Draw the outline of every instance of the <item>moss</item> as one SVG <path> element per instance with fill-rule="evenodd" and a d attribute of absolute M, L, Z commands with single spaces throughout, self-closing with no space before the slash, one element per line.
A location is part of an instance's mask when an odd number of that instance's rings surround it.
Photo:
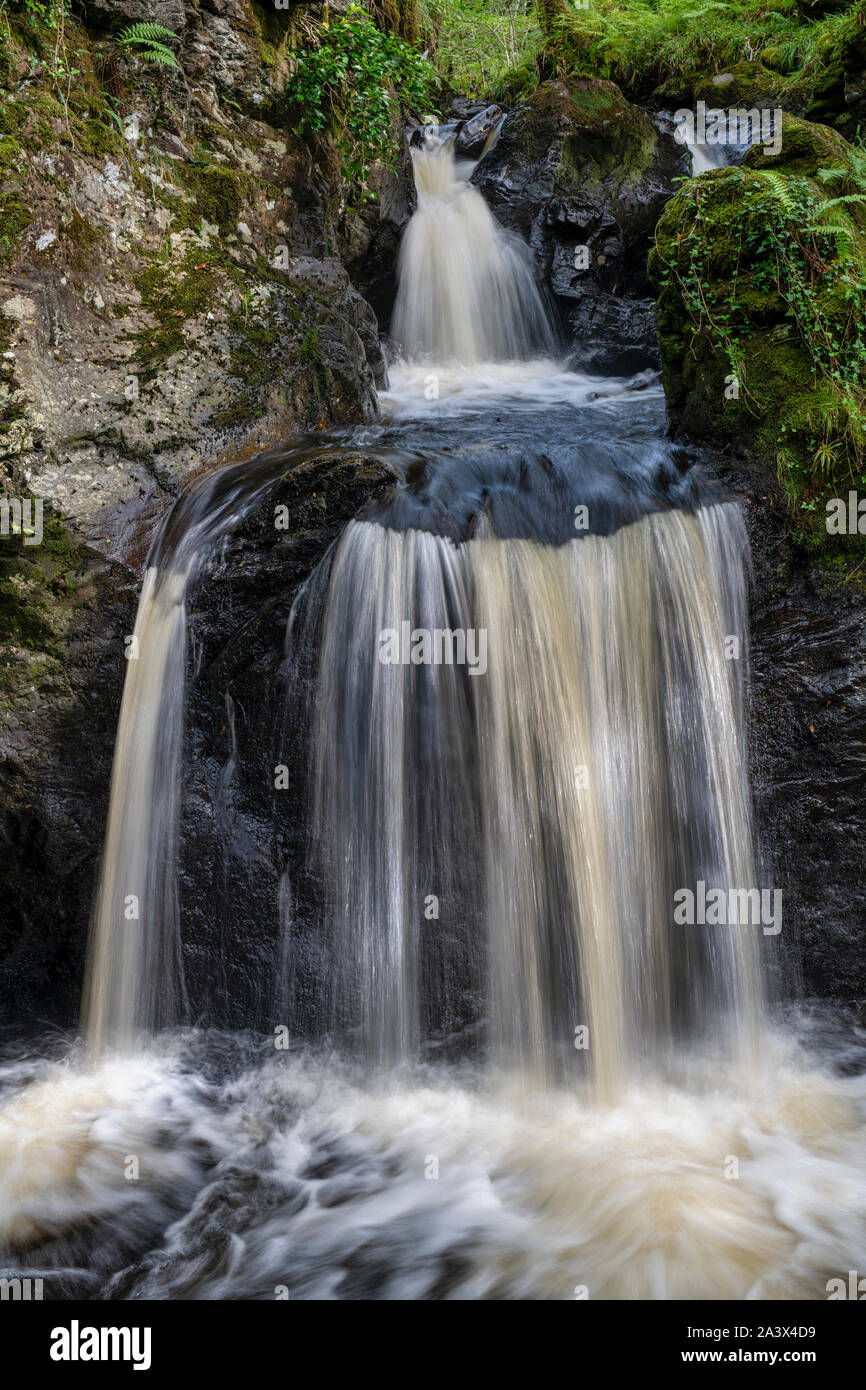
<path fill-rule="evenodd" d="M 97 118 L 76 122 L 73 136 L 74 144 L 79 152 L 90 157 L 101 158 L 107 155 L 117 155 L 125 152 L 125 143 L 119 131 Z"/>
<path fill-rule="evenodd" d="M 686 184 L 668 204 L 659 226 L 648 272 L 658 291 L 658 332 L 666 394 L 675 429 L 693 437 L 731 444 L 748 452 L 777 475 L 789 500 L 789 530 L 797 540 L 816 550 L 827 545 L 823 500 L 858 482 L 866 467 L 862 442 L 864 349 L 856 286 L 866 284 L 866 239 L 851 211 L 835 208 L 833 218 L 848 227 L 846 247 L 814 230 L 826 192 L 810 176 L 827 162 L 845 165 L 845 142 L 838 135 L 790 118 L 785 124 L 781 155 L 769 158 L 753 148 L 745 168 L 714 171 Z"/>
<path fill-rule="evenodd" d="M 43 527 L 42 560 L 50 566 L 50 577 L 53 581 L 68 580 L 70 576 L 81 572 L 85 563 L 86 549 L 82 543 L 74 538 L 61 518 L 51 508 L 45 508 Z"/>
<path fill-rule="evenodd" d="M 277 10 L 271 5 L 267 5 L 258 0 L 252 0 L 250 10 L 254 25 L 261 57 L 264 64 L 270 67 L 276 66 L 292 39 L 293 33 L 293 16 L 284 10 Z"/>
<path fill-rule="evenodd" d="M 303 334 L 300 345 L 299 356 L 302 360 L 318 366 L 323 365 L 323 360 L 319 335 L 317 326 L 313 326 Z"/>
<path fill-rule="evenodd" d="M 0 134 L 9 135 L 17 135 L 26 124 L 28 111 L 26 103 L 22 101 L 7 100 L 0 103 Z"/>
<path fill-rule="evenodd" d="M 588 176 L 600 180 L 610 175 L 617 186 L 626 180 L 638 177 L 652 163 L 657 135 L 648 116 L 628 102 L 614 83 L 591 78 L 577 78 L 568 83 L 557 81 L 542 84 L 518 114 L 510 132 L 516 158 L 525 163 L 545 162 L 550 149 L 552 132 L 562 131 L 556 175 L 557 192 L 562 196 L 576 194 L 585 186 Z"/>
<path fill-rule="evenodd" d="M 57 606 L 73 587 L 84 566 L 85 547 L 73 538 L 60 518 L 46 504 L 43 508 L 43 537 L 39 546 L 25 546 L 18 534 L 0 535 L 0 688 L 12 693 L 25 681 L 30 685 L 57 676 L 62 670 L 59 660 Z"/>
<path fill-rule="evenodd" d="M 11 136 L 2 136 L 0 140 L 0 174 L 5 170 L 13 170 L 18 168 L 24 159 L 24 152 L 19 142 Z"/>
<path fill-rule="evenodd" d="M 9 264 L 13 259 L 20 237 L 32 221 L 31 215 L 18 193 L 8 193 L 0 192 L 0 264 Z"/>
<path fill-rule="evenodd" d="M 72 249 L 66 258 L 74 269 L 86 270 L 93 264 L 94 252 L 107 235 L 105 231 L 92 226 L 73 206 L 69 219 L 63 227 L 63 234 Z"/>
<path fill-rule="evenodd" d="M 776 153 L 761 145 L 754 145 L 747 153 L 743 161 L 744 167 L 758 170 L 777 169 L 789 175 L 814 178 L 821 168 L 847 164 L 849 143 L 834 130 L 787 114 L 783 115 L 780 150 Z"/>
<path fill-rule="evenodd" d="M 199 221 L 204 218 L 210 223 L 218 226 L 221 232 L 235 229 L 242 213 L 244 198 L 250 192 L 251 182 L 249 177 L 233 169 L 220 165 L 202 167 L 186 165 L 180 167 L 180 178 L 193 196 L 193 210 Z"/>
<path fill-rule="evenodd" d="M 214 423 L 222 427 L 231 427 L 245 423 L 257 417 L 261 412 L 261 398 L 263 390 L 271 385 L 279 375 L 278 365 L 285 337 L 276 327 L 268 326 L 243 309 L 229 316 L 229 330 L 231 345 L 230 375 L 242 384 L 231 405 L 216 417 Z"/>
<path fill-rule="evenodd" d="M 142 329 L 135 335 L 137 363 L 146 378 L 157 370 L 166 360 L 185 346 L 184 324 L 206 310 L 216 297 L 220 280 L 219 271 L 202 250 L 189 252 L 181 266 L 149 264 L 134 277 L 134 283 L 140 294 L 142 305 L 156 320 L 156 327 Z"/>
<path fill-rule="evenodd" d="M 533 55 L 526 58 L 516 66 L 507 70 L 500 80 L 493 84 L 490 95 L 494 100 L 507 104 L 515 104 L 527 98 L 538 85 L 538 69 Z"/>
<path fill-rule="evenodd" d="M 725 108 L 738 107 L 753 108 L 773 104 L 784 95 L 786 104 L 790 104 L 794 95 L 791 84 L 777 72 L 767 67 L 760 61 L 743 61 L 730 67 L 726 72 L 700 78 L 695 83 L 693 88 L 695 100 L 704 100 L 708 106 Z"/>
<path fill-rule="evenodd" d="M 28 94 L 27 98 L 0 103 L 0 134 L 15 136 L 26 151 L 35 153 L 64 135 L 65 127 L 65 112 L 60 102 L 48 92 L 36 91 Z"/>

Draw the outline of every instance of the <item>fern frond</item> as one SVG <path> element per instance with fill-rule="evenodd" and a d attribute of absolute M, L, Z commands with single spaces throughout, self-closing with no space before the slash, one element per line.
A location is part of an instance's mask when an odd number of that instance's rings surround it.
<path fill-rule="evenodd" d="M 793 215 L 795 208 L 794 199 L 788 181 L 785 176 L 775 170 L 761 170 L 761 176 L 769 185 L 773 193 L 788 214 Z"/>
<path fill-rule="evenodd" d="M 838 238 L 842 238 L 849 243 L 852 239 L 851 229 L 841 224 L 819 222 L 805 227 L 804 231 L 809 234 L 816 235 L 829 235 Z"/>
<path fill-rule="evenodd" d="M 159 23 L 147 21 L 133 23 L 116 35 L 116 43 L 121 44 L 138 44 L 161 40 L 167 38 L 177 39 L 179 36 Z"/>
<path fill-rule="evenodd" d="M 862 204 L 866 203 L 866 194 L 856 193 L 845 195 L 841 195 L 826 201 L 822 206 L 822 213 L 835 206 L 842 205 L 849 205 L 853 203 L 858 203 Z"/>
<path fill-rule="evenodd" d="M 165 46 L 160 44 L 152 44 L 147 47 L 143 47 L 140 51 L 140 56 L 146 61 L 168 66 L 179 67 L 177 59 L 173 52 Z"/>
<path fill-rule="evenodd" d="M 180 67 L 175 54 L 162 40 L 169 38 L 178 39 L 177 35 L 160 24 L 148 21 L 142 21 L 127 27 L 115 37 L 119 46 L 134 48 L 144 61 L 165 66 Z"/>

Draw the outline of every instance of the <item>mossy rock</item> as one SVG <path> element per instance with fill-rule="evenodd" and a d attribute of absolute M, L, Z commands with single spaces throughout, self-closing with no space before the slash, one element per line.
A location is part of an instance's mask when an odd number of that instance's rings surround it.
<path fill-rule="evenodd" d="M 866 6 L 861 4 L 851 7 L 840 23 L 829 26 L 815 47 L 820 64 L 811 79 L 810 99 L 803 114 L 809 119 L 833 125 L 850 134 L 866 123 Z"/>
<path fill-rule="evenodd" d="M 234 230 L 241 217 L 245 196 L 249 193 L 250 180 L 242 173 L 222 165 L 211 165 L 203 166 L 187 165 L 180 168 L 180 179 L 193 197 L 194 222 L 203 218 L 223 232 Z"/>
<path fill-rule="evenodd" d="M 67 596 L 73 592 L 85 562 L 85 548 L 72 537 L 64 522 L 48 507 L 43 512 L 41 543 L 37 545 L 25 544 L 22 537 L 14 533 L 0 537 L 0 690 L 10 695 L 22 685 L 54 680 L 60 671 L 58 640 L 62 625 L 59 615 Z"/>
<path fill-rule="evenodd" d="M 866 471 L 862 424 L 864 403 L 862 316 L 855 301 L 866 282 L 866 236 L 857 204 L 833 209 L 833 220 L 848 228 L 845 240 L 815 230 L 827 189 L 813 177 L 819 168 L 847 164 L 847 143 L 835 133 L 789 117 L 784 121 L 782 150 L 775 158 L 753 148 L 744 167 L 711 171 L 685 185 L 668 204 L 658 226 L 648 271 L 658 293 L 657 322 L 664 383 L 673 432 L 747 453 L 778 475 L 790 503 L 790 529 L 797 538 L 819 550 L 825 543 L 823 501 Z"/>
<path fill-rule="evenodd" d="M 0 177 L 4 177 L 19 170 L 23 165 L 25 158 L 23 149 L 18 140 L 9 135 L 5 135 L 0 138 Z"/>
<path fill-rule="evenodd" d="M 31 214 L 18 192 L 6 192 L 0 183 L 0 264 L 8 264 L 13 260 L 20 237 L 30 224 L 32 220 Z"/>
<path fill-rule="evenodd" d="M 766 66 L 760 61 L 744 61 L 722 72 L 698 80 L 693 88 L 695 100 L 704 100 L 708 107 L 727 109 L 734 107 L 750 108 L 781 104 L 780 97 L 784 94 L 786 107 L 790 108 L 793 98 L 804 104 L 806 99 L 806 91 L 795 90 L 776 72 Z"/>
<path fill-rule="evenodd" d="M 830 128 L 801 119 L 786 113 L 782 118 L 781 147 L 778 153 L 760 145 L 753 146 L 746 154 L 743 161 L 745 167 L 757 170 L 775 169 L 790 175 L 815 178 L 821 168 L 837 167 L 847 165 L 849 144 L 842 136 Z"/>
<path fill-rule="evenodd" d="M 555 176 L 557 195 L 567 196 L 580 191 L 590 178 L 599 179 L 614 176 L 617 184 L 627 179 L 638 178 L 652 163 L 656 142 L 656 132 L 647 114 L 628 102 L 616 84 L 601 79 L 577 78 L 569 82 L 551 81 L 538 88 L 514 119 L 510 132 L 515 158 L 524 163 L 545 162 L 551 150 L 551 136 L 559 150 Z"/>

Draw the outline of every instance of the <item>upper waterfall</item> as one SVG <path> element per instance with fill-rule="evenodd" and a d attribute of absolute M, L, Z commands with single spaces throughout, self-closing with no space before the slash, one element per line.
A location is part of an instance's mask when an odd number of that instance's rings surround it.
<path fill-rule="evenodd" d="M 399 285 L 393 320 L 393 337 L 401 352 L 411 360 L 426 359 L 436 363 L 474 364 L 520 360 L 553 352 L 554 335 L 533 274 L 527 247 L 497 222 L 480 192 L 469 182 L 474 164 L 456 160 L 453 135 L 427 134 L 424 144 L 411 149 L 419 203 L 403 237 L 398 266 Z"/>

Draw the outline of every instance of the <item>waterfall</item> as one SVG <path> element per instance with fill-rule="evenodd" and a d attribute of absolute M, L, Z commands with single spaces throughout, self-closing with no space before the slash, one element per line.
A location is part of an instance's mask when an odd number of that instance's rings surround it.
<path fill-rule="evenodd" d="M 197 478 L 167 516 L 148 559 L 134 630 L 126 646 L 127 665 L 113 762 L 108 819 L 99 879 L 91 920 L 81 1020 L 91 1052 L 98 1056 L 110 1048 L 129 1050 L 137 1041 L 184 1018 L 185 996 L 177 885 L 177 830 L 180 800 L 186 683 L 186 602 L 189 586 L 219 542 L 292 465 L 327 454 L 327 448 L 300 445 L 293 449 L 267 451 L 249 463 L 237 463 Z"/>
<path fill-rule="evenodd" d="M 575 1030 L 587 1026 L 589 1069 L 601 1094 L 614 1095 L 637 1065 L 666 1061 L 677 1038 L 718 1034 L 755 1045 L 761 1008 L 759 926 L 676 926 L 673 894 L 701 882 L 717 888 L 751 888 L 755 882 L 743 748 L 742 687 L 746 621 L 742 568 L 745 543 L 737 508 L 729 504 L 700 509 L 695 517 L 671 510 L 652 514 L 607 536 L 588 536 L 557 547 L 488 535 L 459 544 L 414 529 L 399 533 L 371 521 L 349 525 L 335 557 L 325 609 L 313 733 L 315 835 L 325 863 L 331 1026 L 361 1038 L 366 1054 L 378 1064 L 412 1060 L 421 1037 L 454 1025 L 480 990 L 489 1007 L 492 1054 L 499 1068 L 542 1086 L 575 1074 Z M 743 640 L 742 660 L 726 660 L 725 639 L 735 633 Z M 388 641 L 398 661 L 381 660 Z"/>
<path fill-rule="evenodd" d="M 721 144 L 717 145 L 699 144 L 690 139 L 687 143 L 691 161 L 692 175 L 696 177 L 703 173 L 713 169 L 724 168 L 731 162 L 729 148 Z"/>
<path fill-rule="evenodd" d="M 681 1041 L 711 1038 L 750 1066 L 757 1062 L 762 1020 L 761 922 L 680 926 L 674 916 L 678 892 L 751 892 L 756 885 L 744 751 L 743 696 L 747 658 L 746 539 L 735 505 L 659 506 L 628 480 L 614 502 L 603 470 L 593 482 L 579 458 L 560 470 L 522 460 L 515 493 L 495 457 L 488 484 L 442 459 L 436 465 L 446 509 L 398 497 L 377 519 L 350 524 L 316 593 L 319 612 L 293 628 L 295 640 L 320 643 L 310 727 L 310 857 L 320 876 L 320 997 L 309 1012 L 308 948 L 287 951 L 292 1017 L 355 1046 L 376 1067 L 410 1063 L 435 1040 L 482 1029 L 493 1073 L 542 1089 L 587 1073 L 598 1095 L 611 1099 L 642 1069 L 671 1073 Z M 454 159 L 453 139 L 429 135 L 412 150 L 419 205 L 404 235 L 394 333 L 402 350 L 433 365 L 524 356 L 550 338 L 525 251 L 503 231 Z M 574 500 L 585 499 L 594 487 L 595 533 L 574 538 Z"/>
<path fill-rule="evenodd" d="M 572 524 L 574 483 L 545 465 L 525 473 L 512 502 L 496 461 L 498 503 L 482 485 L 483 508 L 459 541 L 417 526 L 401 493 L 380 518 L 351 524 L 305 600 L 320 609 L 295 632 L 319 645 L 310 732 L 310 859 L 322 882 L 315 982 L 287 940 L 282 961 L 296 1025 L 353 1042 L 375 1067 L 412 1062 L 434 1038 L 480 1029 L 494 1070 L 546 1088 L 587 1072 L 600 1096 L 615 1096 L 638 1065 L 670 1070 L 679 1040 L 719 1035 L 754 1056 L 761 1012 L 760 924 L 683 927 L 674 921 L 675 893 L 704 889 L 748 892 L 756 886 L 743 751 L 742 686 L 747 651 L 743 528 L 733 505 L 677 507 L 628 486 L 615 507 L 604 479 L 598 532 L 552 544 Z M 121 708 L 104 856 L 94 911 L 84 1017 L 92 1048 L 123 1046 L 185 1016 L 176 857 L 185 692 L 185 594 L 216 545 L 296 458 L 326 451 L 307 448 L 239 464 L 196 481 L 169 516 L 145 576 Z M 404 238 L 400 305 L 405 340 L 471 359 L 527 349 L 546 321 L 527 263 L 455 166 L 451 142 L 415 152 L 420 204 Z M 282 870 L 284 916 L 291 920 L 291 882 Z"/>
<path fill-rule="evenodd" d="M 176 835 L 182 739 L 186 657 L 184 597 L 189 570 L 150 568 L 146 571 L 135 627 L 127 652 L 128 665 L 115 748 L 106 839 L 91 928 L 91 948 L 85 986 L 83 1021 L 92 1048 L 99 1053 L 109 1044 L 129 1048 L 138 1033 L 177 1021 L 183 990 L 176 883 Z"/>
<path fill-rule="evenodd" d="M 553 338 L 525 245 L 498 224 L 480 192 L 469 181 L 473 165 L 455 161 L 453 137 L 428 135 L 425 144 L 412 148 L 413 168 L 419 203 L 404 236 L 399 255 L 398 288 L 392 328 L 394 339 L 405 357 L 469 366 L 485 362 L 503 362 L 552 353 Z"/>

